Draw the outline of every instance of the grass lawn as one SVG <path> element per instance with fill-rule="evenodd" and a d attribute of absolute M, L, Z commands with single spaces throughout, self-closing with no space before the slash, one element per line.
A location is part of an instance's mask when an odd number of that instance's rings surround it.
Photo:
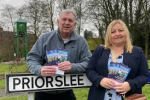
<path fill-rule="evenodd" d="M 148 60 L 149 70 L 150 68 L 150 60 Z"/>
<path fill-rule="evenodd" d="M 28 70 L 27 66 L 26 68 L 27 65 L 23 63 L 19 63 L 21 64 L 9 64 L 11 65 L 7 64 L 0 64 L 0 75 L 3 74 L 16 73 L 27 72 Z"/>
<path fill-rule="evenodd" d="M 10 73 L 10 71 L 14 73 L 21 72 L 27 72 L 28 68 L 27 70 L 26 64 L 12 65 L 11 64 L 11 68 L 9 65 L 1 64 L 0 63 L 1 68 L 0 69 L 0 74 L 6 74 Z M 87 100 L 88 93 L 89 89 L 87 88 L 80 88 L 78 89 L 74 89 L 74 92 L 77 98 L 77 100 Z M 27 95 L 20 95 L 22 96 L 18 96 L 8 97 L 0 98 L 0 100 L 27 100 Z M 150 100 L 150 94 L 149 96 L 150 92 L 150 85 L 145 85 L 143 88 L 143 94 L 145 94 L 147 98 L 147 100 Z M 4 89 L 5 87 L 5 79 L 0 79 L 0 89 Z M 150 60 L 148 61 L 149 67 L 150 69 Z"/>
<path fill-rule="evenodd" d="M 77 100 L 87 100 L 89 88 L 80 88 L 78 89 L 74 89 L 74 92 L 77 98 Z"/>
<path fill-rule="evenodd" d="M 0 75 L 3 75 L 4 78 L 5 74 L 16 73 L 24 73 L 28 72 L 28 67 L 27 69 L 26 64 L 20 63 L 18 64 L 9 64 L 11 65 L 7 64 L 0 64 Z M 0 77 L 0 89 L 4 89 L 5 87 L 5 79 L 4 79 Z"/>
<path fill-rule="evenodd" d="M 150 84 L 145 85 L 142 89 L 143 93 L 143 95 L 144 93 L 147 98 L 147 100 L 150 100 Z"/>
<path fill-rule="evenodd" d="M 19 96 L 15 96 L 9 97 L 0 98 L 0 100 L 28 100 L 28 99 L 27 95 L 23 95 Z"/>
<path fill-rule="evenodd" d="M 4 89 L 5 87 L 5 79 L 0 79 L 0 89 Z"/>

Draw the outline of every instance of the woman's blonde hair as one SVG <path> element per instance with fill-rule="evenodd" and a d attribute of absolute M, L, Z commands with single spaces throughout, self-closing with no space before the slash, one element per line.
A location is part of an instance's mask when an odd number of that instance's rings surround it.
<path fill-rule="evenodd" d="M 133 46 L 131 42 L 131 39 L 129 31 L 126 25 L 122 20 L 118 19 L 119 20 L 113 20 L 109 25 L 107 28 L 105 40 L 105 49 L 111 49 L 112 45 L 111 35 L 111 31 L 113 26 L 118 23 L 122 26 L 126 34 L 127 38 L 126 37 L 125 50 L 126 52 L 131 53 L 132 51 Z"/>

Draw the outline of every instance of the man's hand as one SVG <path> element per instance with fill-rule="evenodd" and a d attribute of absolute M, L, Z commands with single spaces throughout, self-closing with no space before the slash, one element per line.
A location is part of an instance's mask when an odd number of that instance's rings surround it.
<path fill-rule="evenodd" d="M 65 61 L 58 64 L 58 66 L 59 70 L 68 71 L 70 71 L 72 68 L 72 63 L 71 65 L 70 61 Z"/>
<path fill-rule="evenodd" d="M 114 88 L 115 84 L 113 79 L 107 78 L 103 78 L 100 83 L 101 86 L 107 89 L 110 89 Z"/>
<path fill-rule="evenodd" d="M 51 76 L 55 75 L 56 71 L 56 70 L 55 66 L 43 66 L 41 70 L 41 75 L 44 76 Z"/>

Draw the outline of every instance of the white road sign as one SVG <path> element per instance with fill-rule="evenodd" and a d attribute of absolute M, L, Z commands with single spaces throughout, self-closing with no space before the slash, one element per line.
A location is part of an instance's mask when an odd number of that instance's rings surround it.
<path fill-rule="evenodd" d="M 87 78 L 85 74 L 86 73 L 83 73 L 79 74 L 66 74 L 62 76 L 56 75 L 58 76 L 46 77 L 41 77 L 31 74 L 10 74 L 6 75 L 6 93 L 17 92 L 22 92 L 35 91 L 52 90 L 56 90 L 70 88 L 77 88 L 90 87 L 91 85 L 91 83 Z"/>

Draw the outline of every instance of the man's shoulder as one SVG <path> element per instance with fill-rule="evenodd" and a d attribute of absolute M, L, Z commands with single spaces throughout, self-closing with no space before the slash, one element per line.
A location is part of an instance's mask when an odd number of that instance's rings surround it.
<path fill-rule="evenodd" d="M 53 31 L 52 31 L 45 33 L 40 36 L 44 37 L 47 37 L 55 35 L 57 31 L 55 30 Z"/>
<path fill-rule="evenodd" d="M 56 32 L 58 31 L 53 30 L 55 31 L 51 31 L 43 34 L 39 37 L 39 40 L 46 40 L 51 38 L 56 35 Z"/>
<path fill-rule="evenodd" d="M 82 36 L 77 34 L 76 37 L 77 40 L 80 41 L 86 41 L 86 39 Z"/>

